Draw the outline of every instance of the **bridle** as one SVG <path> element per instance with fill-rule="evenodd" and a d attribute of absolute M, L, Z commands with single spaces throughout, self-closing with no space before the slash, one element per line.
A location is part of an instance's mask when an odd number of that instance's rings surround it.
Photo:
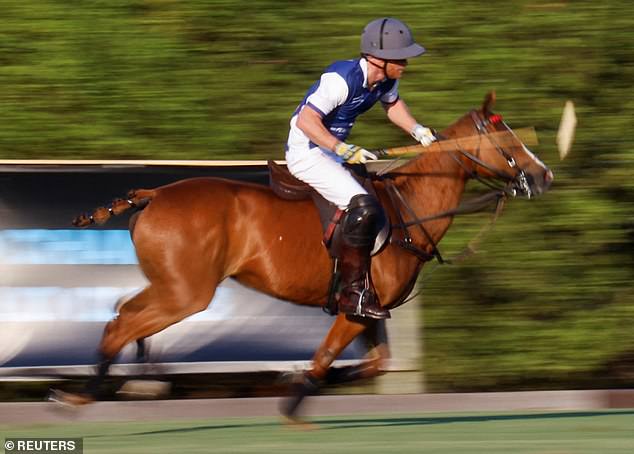
<path fill-rule="evenodd" d="M 502 147 L 488 129 L 489 125 L 502 124 L 507 132 L 514 135 L 513 131 L 503 122 L 501 115 L 493 114 L 482 120 L 475 110 L 471 110 L 470 115 L 479 136 L 487 138 L 505 159 L 510 169 L 514 171 L 514 175 L 494 167 L 481 159 L 480 155 L 481 141 L 473 154 L 459 147 L 457 151 L 459 154 L 475 164 L 475 168 L 469 168 L 456 153 L 450 153 L 452 157 L 466 173 L 469 177 L 475 179 L 493 190 L 489 193 L 463 204 L 457 208 L 422 218 L 416 217 L 412 209 L 395 185 L 392 180 L 394 173 L 379 176 L 385 182 L 388 195 L 397 214 L 398 222 L 393 228 L 401 228 L 405 239 L 395 241 L 398 246 L 417 257 L 422 262 L 436 258 L 439 264 L 448 263 L 455 263 L 463 260 L 474 252 L 477 244 L 483 236 L 493 225 L 502 211 L 507 196 L 515 197 L 519 194 L 524 194 L 529 199 L 533 195 L 527 175 L 510 153 Z M 490 223 L 482 229 L 463 251 L 456 258 L 449 260 L 443 258 L 431 236 L 423 224 L 430 221 L 462 214 L 479 212 L 490 205 L 495 200 L 496 207 Z M 414 245 L 408 230 L 412 226 L 417 226 L 431 245 L 431 253 L 422 250 Z M 483 178 L 477 171 L 477 167 L 482 167 L 495 176 L 494 181 L 488 178 Z M 412 220 L 406 222 L 403 218 L 399 206 L 403 208 Z M 443 136 L 435 135 L 442 140 Z"/>
<path fill-rule="evenodd" d="M 488 118 L 482 119 L 475 110 L 471 110 L 470 116 L 480 137 L 486 137 L 493 145 L 498 153 L 504 157 L 510 169 L 514 170 L 514 175 L 510 175 L 505 171 L 498 169 L 483 161 L 480 157 L 480 150 L 481 144 L 478 144 L 475 154 L 470 153 L 461 148 L 457 150 L 464 157 L 476 164 L 476 167 L 481 167 L 487 170 L 495 176 L 495 178 L 503 182 L 503 186 L 501 187 L 488 179 L 483 178 L 478 174 L 477 170 L 468 169 L 460 159 L 453 153 L 452 156 L 464 170 L 468 173 L 470 177 L 493 189 L 504 191 L 506 195 L 514 197 L 521 193 L 530 199 L 533 195 L 526 172 L 517 163 L 513 156 L 502 147 L 493 135 L 489 135 L 488 126 L 500 124 L 504 126 L 505 132 L 515 135 L 509 126 L 505 123 L 500 115 L 494 114 L 489 116 Z"/>

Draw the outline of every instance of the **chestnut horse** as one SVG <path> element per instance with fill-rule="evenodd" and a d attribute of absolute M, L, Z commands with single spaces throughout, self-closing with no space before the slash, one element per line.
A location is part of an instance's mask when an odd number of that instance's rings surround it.
<path fill-rule="evenodd" d="M 331 275 L 331 260 L 322 242 L 322 229 L 318 213 L 312 201 L 290 201 L 279 198 L 266 186 L 214 178 L 192 178 L 149 190 L 133 190 L 129 199 L 116 201 L 110 210 L 96 211 L 93 217 L 99 221 L 133 206 L 140 208 L 131 221 L 131 233 L 140 267 L 150 283 L 139 293 L 118 307 L 118 315 L 106 325 L 99 349 L 102 361 L 86 395 L 60 394 L 65 402 L 84 403 L 92 400 L 96 389 L 116 356 L 128 343 L 142 340 L 208 307 L 219 284 L 226 278 L 233 278 L 245 285 L 272 296 L 301 305 L 322 306 L 326 303 Z M 371 274 L 381 305 L 389 309 L 401 303 L 413 287 L 423 264 L 433 256 L 436 246 L 452 223 L 451 214 L 433 219 L 435 214 L 451 211 L 459 205 L 467 180 L 473 177 L 500 180 L 508 190 L 529 196 L 543 193 L 554 178 L 549 169 L 518 140 L 498 114 L 493 116 L 494 93 L 489 93 L 481 108 L 466 114 L 441 133 L 448 138 L 482 135 L 482 143 L 469 149 L 455 148 L 451 151 L 422 153 L 375 182 L 376 192 L 393 226 L 419 218 L 432 218 L 421 228 L 394 229 L 390 243 L 372 261 Z M 282 412 L 293 418 L 303 397 L 316 391 L 321 383 L 335 383 L 378 375 L 389 354 L 382 321 L 339 313 L 313 359 L 312 367 L 295 386 L 294 394 L 286 403 Z M 331 364 L 350 342 L 362 334 L 372 347 L 367 360 L 362 365 L 330 369 Z M 495 131 L 506 131 L 515 139 L 501 147 L 486 136 Z M 388 192 L 388 185 L 392 185 L 407 208 L 402 212 Z"/>

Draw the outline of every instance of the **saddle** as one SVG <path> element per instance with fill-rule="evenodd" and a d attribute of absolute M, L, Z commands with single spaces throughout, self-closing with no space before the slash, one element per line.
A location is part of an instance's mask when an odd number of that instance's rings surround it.
<path fill-rule="evenodd" d="M 312 199 L 319 213 L 324 236 L 323 241 L 328 250 L 331 257 L 335 258 L 339 256 L 340 221 L 343 213 L 337 206 L 328 201 L 310 186 L 293 176 L 286 167 L 269 160 L 267 163 L 269 171 L 269 186 L 276 195 L 282 199 L 298 201 Z M 364 165 L 346 165 L 356 179 L 368 193 L 378 198 L 373 184 L 372 175 L 367 172 Z M 386 244 L 390 236 L 391 231 L 389 221 L 377 236 L 373 250 L 371 254 L 376 255 Z"/>

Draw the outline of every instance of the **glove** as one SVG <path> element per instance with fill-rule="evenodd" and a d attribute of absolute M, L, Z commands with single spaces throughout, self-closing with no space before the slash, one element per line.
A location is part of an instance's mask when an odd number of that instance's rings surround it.
<path fill-rule="evenodd" d="M 334 152 L 339 156 L 343 158 L 347 163 L 354 164 L 365 163 L 369 160 L 376 160 L 378 159 L 376 155 L 358 146 L 344 143 L 345 142 L 339 142 L 335 148 Z"/>
<path fill-rule="evenodd" d="M 437 140 L 432 131 L 432 130 L 419 124 L 416 124 L 411 132 L 412 137 L 419 142 L 425 147 L 430 145 Z"/>

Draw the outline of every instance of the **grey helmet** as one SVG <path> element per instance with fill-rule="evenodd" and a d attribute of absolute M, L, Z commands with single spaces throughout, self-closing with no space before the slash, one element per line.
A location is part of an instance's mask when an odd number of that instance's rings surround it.
<path fill-rule="evenodd" d="M 383 59 L 390 59 L 395 60 L 406 59 L 416 57 L 421 55 L 425 52 L 425 48 L 415 42 L 411 32 L 407 25 L 396 19 L 387 17 L 374 20 L 365 26 L 361 39 L 361 53 Z"/>

